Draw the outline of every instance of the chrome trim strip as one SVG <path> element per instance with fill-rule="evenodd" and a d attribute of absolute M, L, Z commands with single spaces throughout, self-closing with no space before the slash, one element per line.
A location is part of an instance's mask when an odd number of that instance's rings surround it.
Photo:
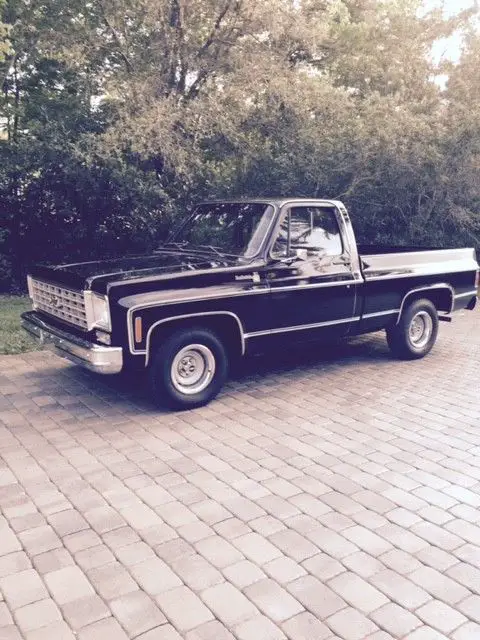
<path fill-rule="evenodd" d="M 472 296 L 477 295 L 477 290 L 473 290 L 463 293 L 454 295 L 455 299 L 460 299 L 460 298 Z"/>
<path fill-rule="evenodd" d="M 397 313 L 401 310 L 397 309 L 392 309 L 384 311 L 365 314 L 362 314 L 362 319 L 369 318 L 378 317 L 388 315 L 392 315 Z"/>
<path fill-rule="evenodd" d="M 216 311 L 214 312 L 205 312 L 197 313 L 175 316 L 163 319 L 156 322 L 148 329 L 146 340 L 146 348 L 142 353 L 146 354 L 145 366 L 148 365 L 150 353 L 150 339 L 154 328 L 161 324 L 181 319 L 191 318 L 203 316 L 222 315 L 227 315 L 233 317 L 236 321 L 238 325 L 240 333 L 241 353 L 243 356 L 245 352 L 245 335 L 242 323 L 237 315 L 228 311 Z"/>
<path fill-rule="evenodd" d="M 352 279 L 346 280 L 332 282 L 322 283 L 316 283 L 305 285 L 301 285 L 279 286 L 279 287 L 272 285 L 273 281 L 270 281 L 270 292 L 272 293 L 285 291 L 290 290 L 300 290 L 322 288 L 332 287 L 339 286 L 350 286 L 363 283 L 365 281 L 358 279 Z M 300 280 L 305 278 L 298 277 L 299 281 Z"/>
<path fill-rule="evenodd" d="M 430 271 L 423 271 L 419 270 L 412 273 L 396 273 L 383 276 L 370 276 L 364 270 L 365 282 L 369 282 L 396 279 L 405 278 L 422 277 L 427 276 L 438 275 L 448 273 L 460 273 L 472 271 L 473 269 L 469 267 L 445 269 L 440 267 L 436 270 Z"/>
<path fill-rule="evenodd" d="M 344 235 L 346 236 L 354 279 L 359 279 L 359 281 L 363 282 L 360 261 L 355 233 L 347 208 L 340 202 L 336 201 L 335 206 L 340 215 L 340 225 L 343 229 Z"/>
<path fill-rule="evenodd" d="M 330 206 L 336 208 L 338 208 L 344 204 L 341 201 L 333 199 L 318 199 L 314 198 L 310 199 L 304 198 L 282 198 L 281 201 L 281 207 L 289 206 Z M 271 203 L 271 201 L 267 199 L 266 201 Z"/>
<path fill-rule="evenodd" d="M 452 286 L 446 283 L 438 283 L 433 285 L 417 288 L 410 291 L 405 295 L 400 306 L 399 314 L 397 319 L 396 324 L 398 324 L 400 320 L 402 314 L 406 299 L 413 294 L 424 291 L 439 289 L 447 289 L 450 291 L 451 299 L 450 309 L 446 314 L 452 313 L 454 305 L 455 294 L 454 290 Z"/>
<path fill-rule="evenodd" d="M 360 316 L 356 316 L 354 317 L 317 323 L 291 326 L 261 331 L 252 332 L 244 334 L 244 338 L 247 339 L 254 337 L 296 331 L 312 329 L 352 322 L 360 320 Z"/>
<path fill-rule="evenodd" d="M 36 316 L 35 312 L 29 312 L 22 315 L 21 324 L 23 328 L 37 339 L 40 344 L 53 345 L 59 355 L 91 371 L 102 374 L 112 374 L 119 373 L 123 366 L 123 351 L 121 347 L 115 347 L 103 346 L 91 343 L 49 325 Z"/>
<path fill-rule="evenodd" d="M 354 229 L 347 209 L 342 202 L 336 201 L 336 210 L 339 212 L 341 220 L 341 229 L 348 243 L 348 251 L 350 256 L 351 266 L 351 271 L 355 283 L 365 283 L 361 268 L 361 259 L 359 253 Z M 353 313 L 357 312 L 357 305 L 360 299 L 358 288 L 355 285 L 354 290 L 354 300 Z"/>
<path fill-rule="evenodd" d="M 473 255 L 475 249 L 467 248 L 455 248 L 451 249 L 433 248 L 417 248 L 417 250 L 411 250 L 396 252 L 377 253 L 373 254 L 363 254 L 367 257 L 384 258 L 398 257 L 407 255 L 416 256 L 422 256 L 433 253 L 446 255 L 450 254 L 455 255 L 466 253 Z"/>

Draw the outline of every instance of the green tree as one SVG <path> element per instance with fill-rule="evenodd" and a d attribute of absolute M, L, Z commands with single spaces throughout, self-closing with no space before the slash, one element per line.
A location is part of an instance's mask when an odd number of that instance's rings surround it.
<path fill-rule="evenodd" d="M 470 24 L 472 12 L 447 20 L 439 10 L 421 15 L 420 0 L 271 0 L 268 5 L 257 0 L 80 0 L 2 0 L 0 24 L 9 41 L 0 61 L 3 82 L 0 103 L 0 212 L 4 230 L 0 240 L 0 279 L 5 287 L 14 277 L 20 282 L 30 261 L 83 257 L 150 247 L 162 236 L 173 217 L 185 216 L 185 207 L 196 200 L 211 197 L 281 194 L 343 198 L 350 205 L 359 235 L 369 241 L 432 244 L 473 241 L 478 223 L 478 41 L 473 30 L 462 62 L 448 70 L 451 79 L 445 92 L 433 80 L 439 70 L 428 55 L 435 40 Z"/>
<path fill-rule="evenodd" d="M 0 63 L 2 63 L 7 55 L 10 53 L 9 28 L 9 26 L 0 19 Z M 5 2 L 5 0 L 0 0 L 0 16 L 2 14 Z"/>
<path fill-rule="evenodd" d="M 0 287 L 7 288 L 11 282 L 24 282 L 26 268 L 33 262 L 65 260 L 145 248 L 155 243 L 167 199 L 152 172 L 113 157 L 97 157 L 83 142 L 88 135 L 97 135 L 106 130 L 110 116 L 107 109 L 94 104 L 103 82 L 102 60 L 72 60 L 81 9 L 68 2 L 26 3 L 8 0 L 4 6 L 3 21 L 9 25 L 11 47 L 2 65 L 4 81 L 0 110 L 4 136 L 0 143 L 0 215 L 2 230 L 0 238 Z M 64 49 L 68 41 L 72 44 L 67 56 Z"/>
<path fill-rule="evenodd" d="M 477 71 L 480 60 L 480 32 L 473 28 L 467 35 L 462 57 L 457 65 L 452 65 L 447 86 L 445 115 L 446 129 L 444 145 L 445 171 L 444 175 L 445 193 L 445 207 L 454 212 L 459 228 L 463 231 L 463 235 L 480 248 L 480 120 L 479 115 L 480 93 L 480 82 Z"/>

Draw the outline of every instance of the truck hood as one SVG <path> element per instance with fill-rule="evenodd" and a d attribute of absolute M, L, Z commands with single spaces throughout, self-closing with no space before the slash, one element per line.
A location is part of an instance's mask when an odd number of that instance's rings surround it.
<path fill-rule="evenodd" d="M 90 289 L 100 293 L 105 293 L 109 284 L 122 282 L 128 280 L 145 279 L 161 276 L 167 277 L 170 275 L 230 267 L 239 264 L 239 259 L 231 256 L 222 256 L 206 252 L 192 252 L 172 250 L 162 250 L 157 252 L 146 255 L 122 257 L 106 260 L 76 263 L 53 266 L 36 266 L 31 271 L 32 277 L 37 278 L 78 290 Z"/>

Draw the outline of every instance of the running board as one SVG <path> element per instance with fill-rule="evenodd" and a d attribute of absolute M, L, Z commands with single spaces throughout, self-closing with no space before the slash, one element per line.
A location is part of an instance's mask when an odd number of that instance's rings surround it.
<path fill-rule="evenodd" d="M 440 316 L 438 317 L 439 321 L 448 322 L 452 322 L 452 318 L 449 316 Z"/>

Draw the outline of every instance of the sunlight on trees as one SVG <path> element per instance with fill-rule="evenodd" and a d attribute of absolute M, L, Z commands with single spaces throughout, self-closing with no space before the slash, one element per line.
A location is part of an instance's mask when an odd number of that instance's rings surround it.
<path fill-rule="evenodd" d="M 22 281 L 27 265 L 38 260 L 53 261 L 149 249 L 161 238 L 174 219 L 182 218 L 191 202 L 212 197 L 266 195 L 328 196 L 346 200 L 360 236 L 370 241 L 439 245 L 466 244 L 480 247 L 479 174 L 480 35 L 475 27 L 478 12 L 472 8 L 449 17 L 436 8 L 422 13 L 420 0 L 169 0 L 37 0 L 28 4 L 18 0 L 0 0 L 0 65 L 3 87 L 0 103 L 0 287 Z M 465 34 L 465 49 L 458 64 L 429 56 L 433 44 L 459 30 Z M 449 78 L 444 90 L 434 80 L 440 73 Z"/>

